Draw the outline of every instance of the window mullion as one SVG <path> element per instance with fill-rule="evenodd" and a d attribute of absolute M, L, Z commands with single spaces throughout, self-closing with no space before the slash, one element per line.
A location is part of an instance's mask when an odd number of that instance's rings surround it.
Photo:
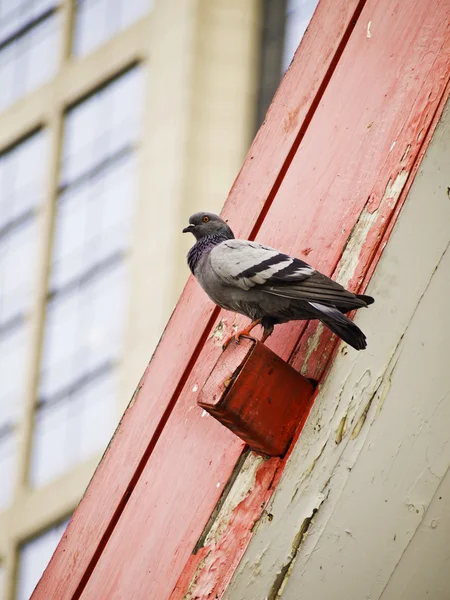
<path fill-rule="evenodd" d="M 49 138 L 48 166 L 46 188 L 44 200 L 37 218 L 40 244 L 38 255 L 34 296 L 30 318 L 29 349 L 27 368 L 25 376 L 24 411 L 23 418 L 19 424 L 18 463 L 15 495 L 19 497 L 26 493 L 28 486 L 27 481 L 29 460 L 33 430 L 35 401 L 39 376 L 39 368 L 41 349 L 45 323 L 46 300 L 52 247 L 52 234 L 54 227 L 56 200 L 59 172 L 59 160 L 62 138 L 63 116 L 56 108 L 47 127 Z"/>

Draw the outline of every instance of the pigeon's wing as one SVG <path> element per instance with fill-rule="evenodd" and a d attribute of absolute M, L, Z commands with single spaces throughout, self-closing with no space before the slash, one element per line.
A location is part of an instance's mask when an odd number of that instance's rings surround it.
<path fill-rule="evenodd" d="M 241 240 L 227 240 L 215 247 L 210 253 L 210 264 L 215 273 L 224 283 L 246 290 L 253 288 L 275 296 L 309 302 L 314 302 L 335 307 L 345 312 L 368 304 L 364 299 L 346 290 L 339 284 L 314 269 L 302 260 L 291 257 L 270 247 L 253 242 Z"/>
<path fill-rule="evenodd" d="M 215 247 L 210 254 L 210 264 L 215 273 L 224 283 L 246 290 L 256 286 L 260 288 L 286 280 L 293 282 L 300 282 L 310 277 L 314 269 L 301 260 L 293 258 L 270 247 L 249 241 L 241 240 L 227 240 Z"/>

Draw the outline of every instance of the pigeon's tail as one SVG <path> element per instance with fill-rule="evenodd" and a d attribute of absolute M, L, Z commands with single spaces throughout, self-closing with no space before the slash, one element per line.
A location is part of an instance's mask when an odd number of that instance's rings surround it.
<path fill-rule="evenodd" d="M 364 302 L 365 302 L 366 305 L 370 305 L 374 303 L 374 298 L 368 295 L 358 294 L 357 293 L 356 297 Z"/>
<path fill-rule="evenodd" d="M 365 349 L 367 345 L 366 341 L 366 337 L 362 331 L 358 328 L 356 324 L 338 310 L 335 308 L 326 306 L 316 303 L 309 303 L 321 314 L 316 315 L 331 331 L 344 341 L 357 350 L 361 350 Z"/>
<path fill-rule="evenodd" d="M 334 333 L 344 341 L 357 350 L 361 350 L 365 349 L 367 345 L 366 341 L 366 337 L 362 331 L 349 319 L 343 315 L 347 322 L 345 323 L 338 322 L 331 319 L 321 319 L 322 322 Z"/>

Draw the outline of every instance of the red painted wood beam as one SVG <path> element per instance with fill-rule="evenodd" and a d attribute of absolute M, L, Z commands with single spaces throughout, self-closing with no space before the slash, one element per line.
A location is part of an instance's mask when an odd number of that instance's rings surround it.
<path fill-rule="evenodd" d="M 435 63 L 445 47 L 447 5 L 439 4 L 440 11 L 430 11 L 424 3 L 403 0 L 389 6 L 373 1 L 365 7 L 326 90 L 256 237 L 297 255 L 305 248 L 311 249 L 308 257 L 325 273 L 333 273 L 340 258 L 358 220 L 368 221 L 368 231 L 384 231 L 383 210 L 371 214 L 366 203 L 373 192 L 384 207 L 397 202 L 398 195 L 391 194 L 390 182 L 396 182 L 406 148 L 411 142 L 424 107 L 419 101 L 437 89 L 442 93 L 445 83 L 442 72 L 435 73 Z M 231 473 L 242 446 L 222 428 L 218 429 L 195 409 L 195 386 L 200 387 L 211 371 L 221 350 L 214 345 L 215 336 L 205 344 L 173 411 L 120 519 L 81 597 L 85 599 L 107 598 L 114 593 L 125 596 L 130 589 L 151 590 L 156 598 L 164 598 L 177 579 L 219 498 L 227 473 Z M 290 324 L 279 328 L 271 343 L 281 357 L 289 358 L 298 342 L 300 326 Z M 311 362 L 309 376 L 322 372 L 323 364 Z M 354 250 L 360 255 L 367 239 L 364 235 Z M 372 37 L 367 39 L 367 24 L 372 20 Z M 150 527 L 152 535 L 142 537 L 142 531 Z M 404 28 L 401 42 L 397 39 L 400 26 Z M 430 98 L 437 105 L 438 97 L 432 94 Z M 363 272 L 367 265 L 356 263 Z M 358 80 L 357 90 L 351 85 Z"/>
<path fill-rule="evenodd" d="M 63 600 L 79 597 L 129 499 L 146 463 L 158 440 L 217 317 L 218 312 L 193 279 L 190 278 L 150 364 L 92 481 L 34 594 L 33 599 L 57 598 Z M 363 4 L 362 0 L 321 0 L 316 13 L 302 41 L 302 52 L 297 54 L 281 85 L 230 193 L 224 212 L 240 237 L 250 237 L 269 197 L 275 196 L 276 181 L 280 181 L 292 157 L 292 146 L 300 142 L 306 126 L 319 103 L 326 85 L 333 72 Z M 287 113 L 292 115 L 288 126 L 282 126 Z"/>
<path fill-rule="evenodd" d="M 252 235 L 299 256 L 304 255 L 317 267 L 330 274 L 337 270 L 356 285 L 370 267 L 369 259 L 402 195 L 403 170 L 412 174 L 422 149 L 415 143 L 430 128 L 447 84 L 449 55 L 448 0 L 436 2 L 431 12 L 425 0 L 382 1 L 365 3 L 321 0 L 318 10 L 263 126 L 233 187 L 225 212 L 239 237 Z M 185 570 L 192 568 L 191 552 L 216 504 L 242 450 L 243 444 L 210 417 L 202 417 L 196 405 L 197 390 L 204 384 L 220 353 L 220 327 L 209 338 L 217 313 L 192 280 L 188 284 L 135 397 L 86 494 L 35 593 L 33 598 L 91 598 L 97 600 L 116 598 L 168 598 Z M 292 324 L 280 327 L 270 343 L 279 355 L 299 366 L 305 357 L 309 376 L 321 376 L 333 347 L 320 337 L 310 346 L 301 326 Z M 245 541 L 251 534 L 248 523 L 257 518 L 258 506 L 251 500 L 227 535 L 239 533 Z M 212 589 L 222 590 L 232 567 L 219 569 Z M 342 255 L 348 241 L 359 259 L 348 265 Z M 273 474 L 259 479 L 269 495 Z M 234 563 L 246 546 L 235 548 Z M 258 500 L 265 494 L 261 490 L 253 496 Z M 207 559 L 215 563 L 210 547 Z M 362 234 L 355 240 L 351 231 Z M 366 36 L 369 21 L 371 37 Z"/>

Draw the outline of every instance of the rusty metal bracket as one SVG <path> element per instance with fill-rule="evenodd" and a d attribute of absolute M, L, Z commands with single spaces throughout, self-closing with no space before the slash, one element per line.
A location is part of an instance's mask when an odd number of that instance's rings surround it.
<path fill-rule="evenodd" d="M 263 344 L 255 340 L 244 338 L 238 343 L 233 341 L 220 356 L 199 394 L 198 405 L 212 415 L 249 445 L 252 450 L 271 456 L 282 456 L 286 453 L 298 426 L 304 419 L 311 406 L 311 398 L 314 391 L 312 383 L 275 354 Z"/>

